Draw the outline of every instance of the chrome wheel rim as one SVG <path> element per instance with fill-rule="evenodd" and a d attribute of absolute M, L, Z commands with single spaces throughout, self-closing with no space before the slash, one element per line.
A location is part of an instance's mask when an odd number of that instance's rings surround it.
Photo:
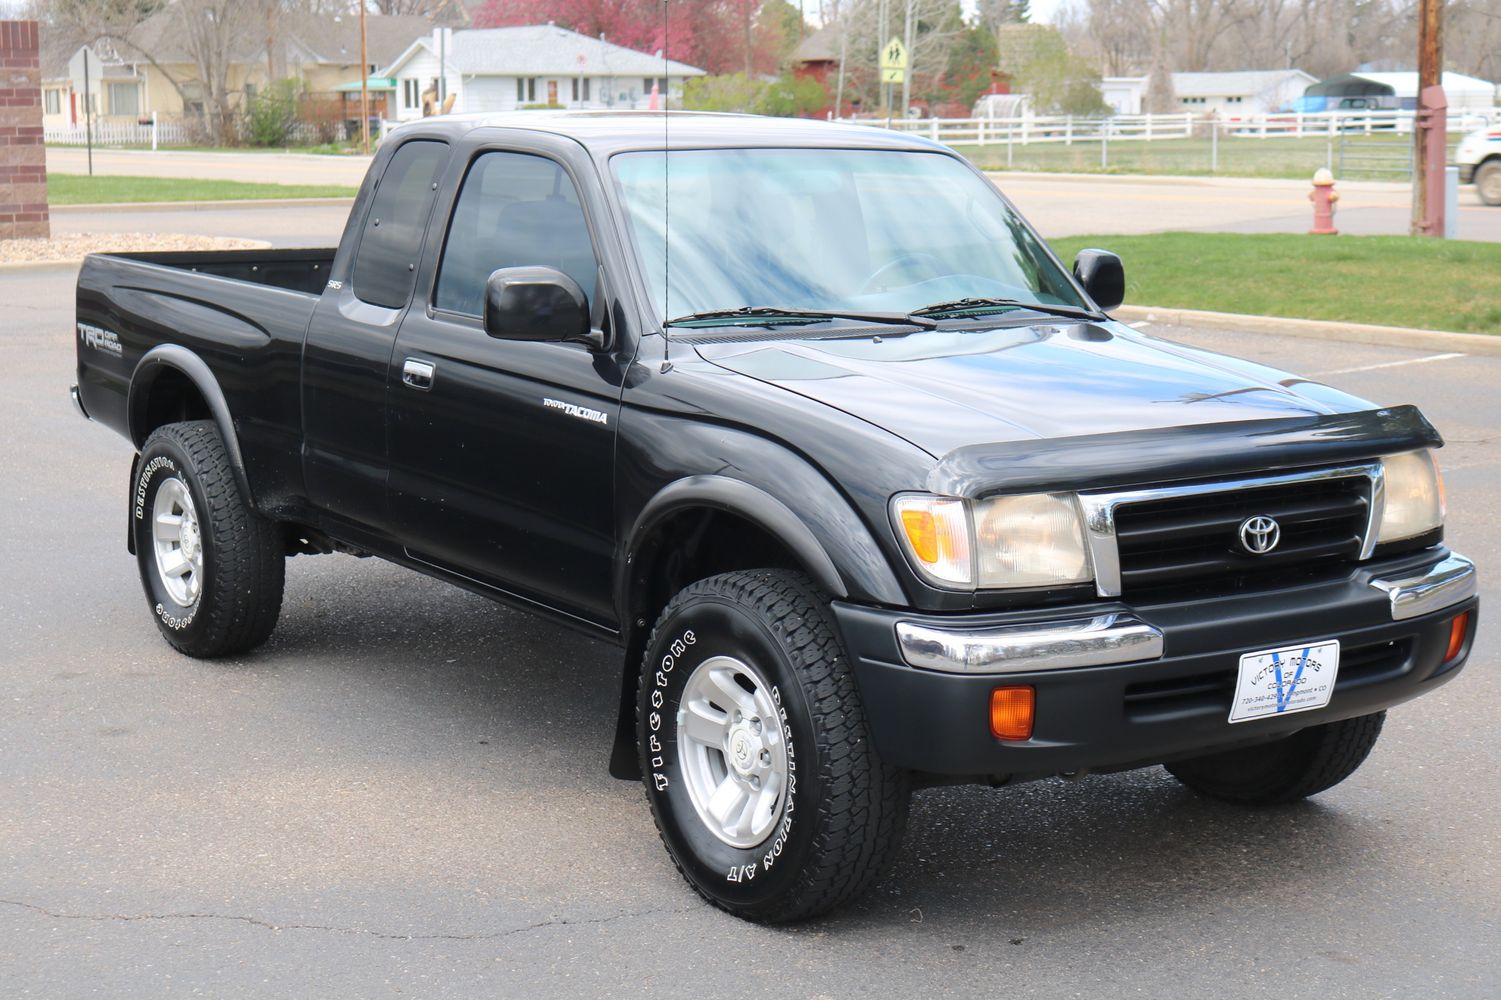
<path fill-rule="evenodd" d="M 687 791 L 700 820 L 721 841 L 735 848 L 747 849 L 759 845 L 771 834 L 782 812 L 787 790 L 789 768 L 786 743 L 770 686 L 754 668 L 736 657 L 716 656 L 699 665 L 686 682 L 677 716 L 677 737 Z"/>
<path fill-rule="evenodd" d="M 189 607 L 196 601 L 201 591 L 203 572 L 203 547 L 197 514 L 187 485 L 180 479 L 174 477 L 163 480 L 156 493 L 152 518 L 152 535 L 155 560 L 160 582 L 170 598 L 181 607 Z"/>

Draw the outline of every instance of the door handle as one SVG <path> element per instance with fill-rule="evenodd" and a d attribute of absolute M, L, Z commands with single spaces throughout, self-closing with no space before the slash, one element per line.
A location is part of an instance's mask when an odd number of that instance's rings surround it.
<path fill-rule="evenodd" d="M 403 383 L 413 388 L 424 391 L 430 390 L 433 384 L 435 369 L 433 364 L 408 357 L 403 364 L 402 379 Z"/>

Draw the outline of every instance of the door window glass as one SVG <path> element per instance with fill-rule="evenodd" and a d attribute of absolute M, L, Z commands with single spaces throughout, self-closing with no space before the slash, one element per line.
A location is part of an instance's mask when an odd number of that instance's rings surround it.
<path fill-rule="evenodd" d="M 403 144 L 389 160 L 381 177 L 365 223 L 353 268 L 353 292 L 363 301 L 389 308 L 401 308 L 410 298 L 415 280 L 415 265 L 419 257 L 427 219 L 435 194 L 436 181 L 447 157 L 448 147 L 443 142 L 420 140 Z"/>
<path fill-rule="evenodd" d="M 576 188 L 562 166 L 542 156 L 509 152 L 488 152 L 476 159 L 466 176 L 454 210 L 439 272 L 434 301 L 435 308 L 476 316 L 481 315 L 487 278 L 496 269 L 517 266 L 549 266 L 570 275 L 592 300 L 598 267 Z"/>

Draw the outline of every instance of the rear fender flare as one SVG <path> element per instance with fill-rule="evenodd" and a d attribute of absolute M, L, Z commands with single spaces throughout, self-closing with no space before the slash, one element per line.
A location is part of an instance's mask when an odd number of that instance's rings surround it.
<path fill-rule="evenodd" d="M 197 389 L 204 399 L 225 446 L 233 474 L 239 487 L 251 508 L 255 508 L 254 499 L 228 402 L 212 370 L 198 355 L 180 345 L 166 344 L 150 350 L 143 356 L 132 374 L 127 401 L 127 419 L 130 438 L 139 454 L 151 430 L 147 425 L 147 406 L 152 386 L 165 369 L 173 369 L 185 376 Z"/>

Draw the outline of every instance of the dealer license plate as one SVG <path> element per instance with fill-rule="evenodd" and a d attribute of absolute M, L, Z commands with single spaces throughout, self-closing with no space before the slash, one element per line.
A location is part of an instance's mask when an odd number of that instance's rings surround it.
<path fill-rule="evenodd" d="M 1329 704 L 1334 688 L 1339 665 L 1340 645 L 1338 639 L 1324 642 L 1246 654 L 1241 657 L 1235 695 L 1228 721 L 1235 723 L 1271 716 L 1318 709 Z"/>

